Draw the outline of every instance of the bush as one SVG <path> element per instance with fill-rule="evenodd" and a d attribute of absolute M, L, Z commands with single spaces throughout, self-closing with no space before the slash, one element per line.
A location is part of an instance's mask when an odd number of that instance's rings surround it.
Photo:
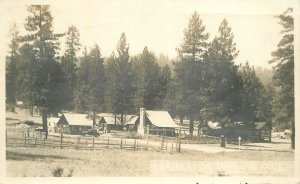
<path fill-rule="evenodd" d="M 56 168 L 52 169 L 52 176 L 56 177 L 72 177 L 74 169 L 73 168 L 69 169 L 69 172 L 64 176 L 63 176 L 64 170 L 62 167 L 57 166 Z"/>
<path fill-rule="evenodd" d="M 61 177 L 63 174 L 64 169 L 58 166 L 59 167 L 54 168 L 52 171 L 52 175 L 55 177 Z"/>

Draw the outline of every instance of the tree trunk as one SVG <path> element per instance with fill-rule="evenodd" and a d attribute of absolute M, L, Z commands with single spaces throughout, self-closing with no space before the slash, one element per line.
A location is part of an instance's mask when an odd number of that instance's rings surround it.
<path fill-rule="evenodd" d="M 44 131 L 47 139 L 48 132 L 48 128 L 47 117 L 47 110 L 46 109 L 42 109 L 42 117 L 43 129 L 43 133 Z"/>
<path fill-rule="evenodd" d="M 96 124 L 95 115 L 96 117 L 95 113 L 95 110 L 93 108 L 93 126 L 94 128 Z"/>
<path fill-rule="evenodd" d="M 194 124 L 194 118 L 192 114 L 190 117 L 189 128 L 189 132 L 191 138 L 193 136 Z"/>
<path fill-rule="evenodd" d="M 124 124 L 123 121 L 123 111 L 121 114 L 121 124 L 123 125 Z"/>
<path fill-rule="evenodd" d="M 295 149 L 295 122 L 292 122 L 292 127 L 291 140 L 291 148 L 294 149 Z"/>
<path fill-rule="evenodd" d="M 30 106 L 30 115 L 33 116 L 33 106 Z"/>
<path fill-rule="evenodd" d="M 180 117 L 180 124 L 183 125 L 183 120 L 184 116 L 182 114 Z"/>

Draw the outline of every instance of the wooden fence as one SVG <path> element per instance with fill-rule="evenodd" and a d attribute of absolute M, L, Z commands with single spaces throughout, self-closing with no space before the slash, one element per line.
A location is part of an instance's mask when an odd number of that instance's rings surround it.
<path fill-rule="evenodd" d="M 6 130 L 6 147 L 48 147 L 56 148 L 85 149 L 91 150 L 104 149 L 127 149 L 135 151 L 138 150 L 148 150 L 148 145 L 143 143 L 138 139 L 118 138 L 99 136 L 101 137 L 94 137 L 74 136 L 62 134 L 58 135 L 47 135 L 47 140 L 42 133 L 29 130 L 23 131 L 25 130 Z"/>
<path fill-rule="evenodd" d="M 179 132 L 178 132 L 176 137 L 171 137 L 160 135 L 146 134 L 143 140 L 138 136 L 130 137 L 113 136 L 115 135 L 109 136 L 89 137 L 76 135 L 58 134 L 49 134 L 46 140 L 45 133 L 36 131 L 33 129 L 6 129 L 6 147 L 48 147 L 65 149 L 86 149 L 90 150 L 105 149 L 123 149 L 136 151 L 137 150 L 145 150 L 152 149 L 164 151 L 175 151 L 180 152 L 181 148 L 181 144 L 216 144 L 220 143 L 220 138 L 216 137 L 200 136 L 186 137 Z"/>

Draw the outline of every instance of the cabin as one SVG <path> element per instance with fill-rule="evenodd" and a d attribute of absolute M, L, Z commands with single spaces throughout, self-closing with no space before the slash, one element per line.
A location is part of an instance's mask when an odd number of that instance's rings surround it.
<path fill-rule="evenodd" d="M 99 126 L 100 130 L 101 130 L 105 133 L 110 133 L 112 129 L 113 130 L 117 130 L 121 131 L 123 130 L 123 126 L 120 119 L 117 115 L 109 113 L 100 113 L 99 115 L 100 119 L 99 122 Z"/>
<path fill-rule="evenodd" d="M 139 116 L 133 115 L 126 115 L 126 124 L 125 122 L 126 131 L 131 132 L 136 132 L 137 130 L 137 128 L 139 120 Z"/>
<path fill-rule="evenodd" d="M 222 130 L 220 124 L 217 122 L 207 122 L 207 127 L 203 127 L 203 130 L 204 128 L 206 134 L 210 136 L 220 137 L 221 135 L 225 135 L 227 138 L 228 142 L 237 142 L 238 138 L 239 137 L 240 137 L 244 140 L 246 140 L 254 142 L 261 142 L 266 140 L 271 141 L 271 132 L 272 128 L 271 125 L 265 122 L 243 123 L 245 122 L 234 122 L 233 124 L 229 124 L 225 126 L 224 130 Z"/>
<path fill-rule="evenodd" d="M 270 143 L 271 141 L 271 137 L 272 127 L 270 123 L 264 122 L 256 122 L 254 123 L 255 127 L 255 130 L 258 131 L 259 137 L 258 136 L 259 141 L 263 141 L 268 140 Z"/>
<path fill-rule="evenodd" d="M 142 107 L 140 110 L 140 123 L 138 128 L 138 132 L 142 135 L 146 134 L 145 133 L 145 127 L 149 126 L 149 134 L 159 135 L 170 136 L 176 136 L 175 130 L 181 127 L 177 125 L 171 117 L 169 113 L 166 111 L 158 111 L 146 110 Z"/>
<path fill-rule="evenodd" d="M 80 135 L 89 130 L 93 128 L 93 123 L 92 119 L 88 118 L 89 117 L 85 114 L 80 114 L 66 113 L 62 114 L 62 115 L 57 123 L 58 133 L 62 133 L 76 135 Z"/>

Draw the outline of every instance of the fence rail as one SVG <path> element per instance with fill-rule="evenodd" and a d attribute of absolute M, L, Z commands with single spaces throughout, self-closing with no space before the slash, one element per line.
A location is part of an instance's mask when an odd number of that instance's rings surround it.
<path fill-rule="evenodd" d="M 44 135 L 43 137 L 30 131 L 18 131 L 6 130 L 6 146 L 9 147 L 53 147 L 53 148 L 86 149 L 94 150 L 101 149 L 122 149 L 135 150 L 133 151 L 144 149 L 148 149 L 148 145 L 140 143 L 138 139 L 119 138 L 105 137 L 104 136 L 98 137 L 84 137 L 80 136 L 74 137 L 62 134 L 60 136 L 54 135 L 48 135 L 47 140 Z"/>
<path fill-rule="evenodd" d="M 58 134 L 49 134 L 46 140 L 44 132 L 38 132 L 32 129 L 6 129 L 6 147 L 46 147 L 66 149 L 83 149 L 88 150 L 111 149 L 123 149 L 136 151 L 137 150 L 144 150 L 153 149 L 163 151 L 176 151 L 180 152 L 181 148 L 181 144 L 216 144 L 220 143 L 220 138 L 217 137 L 201 136 L 186 137 L 179 132 L 176 137 L 171 137 L 160 135 L 146 134 L 143 140 L 139 136 L 129 137 L 122 137 L 121 134 L 117 136 L 111 136 L 89 137 L 76 135 Z"/>

